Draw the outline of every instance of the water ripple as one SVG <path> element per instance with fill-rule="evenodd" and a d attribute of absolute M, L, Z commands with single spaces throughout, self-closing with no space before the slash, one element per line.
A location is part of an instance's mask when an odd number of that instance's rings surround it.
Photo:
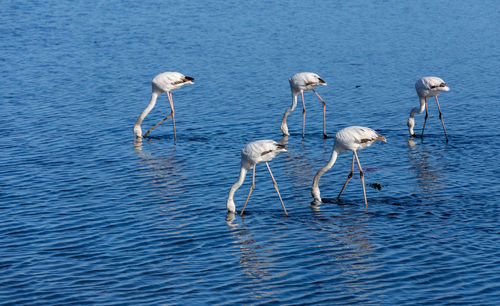
<path fill-rule="evenodd" d="M 209 3 L 180 2 L 168 6 L 142 2 L 70 3 L 52 1 L 48 4 L 9 2 L 1 12 L 3 38 L 1 62 L 6 64 L 0 92 L 2 114 L 0 154 L 0 304 L 30 305 L 77 304 L 132 305 L 143 304 L 327 304 L 467 304 L 496 305 L 500 299 L 500 268 L 498 189 L 496 182 L 499 131 L 492 128 L 500 94 L 497 84 L 498 11 L 489 4 L 463 1 L 444 10 L 431 10 L 428 6 L 394 1 L 390 3 L 326 2 L 312 6 L 304 2 L 276 3 L 217 2 Z M 361 181 L 356 173 L 339 201 L 335 199 L 350 169 L 350 154 L 343 154 L 319 182 L 325 203 L 311 207 L 310 187 L 314 174 L 330 157 L 334 139 L 322 139 L 322 107 L 311 91 L 304 94 L 307 107 L 306 138 L 301 139 L 301 106 L 287 118 L 291 136 L 282 138 L 278 128 L 283 112 L 290 104 L 288 77 L 298 71 L 317 71 L 329 84 L 317 90 L 327 103 L 326 127 L 330 136 L 343 127 L 356 124 L 375 128 L 389 140 L 358 153 L 365 172 L 368 207 L 365 211 Z M 241 148 L 250 141 L 267 138 L 287 143 L 287 150 L 270 162 L 289 215 L 285 217 L 265 166 L 256 167 L 256 187 L 243 216 L 226 214 L 225 199 L 239 172 Z M 133 124 L 151 96 L 150 80 L 155 73 L 168 70 L 181 71 L 196 78 L 196 83 L 174 92 L 177 139 L 175 144 L 170 119 L 143 140 L 134 140 Z M 408 139 L 405 123 L 410 108 L 418 105 L 413 86 L 415 79 L 425 74 L 441 75 L 453 89 L 439 97 L 450 139 L 446 144 L 434 104 L 430 103 L 425 138 Z M 143 124 L 144 130 L 163 118 L 170 109 L 164 94 Z M 234 196 L 240 210 L 251 183 L 250 176 Z M 447 35 L 421 35 L 422 23 Z M 424 118 L 416 116 L 418 131 Z"/>

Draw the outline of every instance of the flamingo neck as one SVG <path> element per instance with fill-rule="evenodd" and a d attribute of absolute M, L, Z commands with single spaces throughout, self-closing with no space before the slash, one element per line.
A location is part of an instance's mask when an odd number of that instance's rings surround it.
<path fill-rule="evenodd" d="M 413 118 L 415 113 L 421 114 L 425 109 L 426 98 L 424 97 L 419 97 L 420 105 L 419 107 L 416 107 L 412 109 L 410 114 L 410 118 Z"/>
<path fill-rule="evenodd" d="M 320 189 L 319 189 L 318 185 L 320 177 L 333 166 L 336 161 L 337 158 L 339 153 L 338 149 L 334 147 L 334 149 L 331 155 L 330 159 L 327 164 L 318 171 L 313 180 L 312 189 L 311 188 L 311 193 L 314 199 L 315 204 L 317 204 L 321 203 Z"/>
<path fill-rule="evenodd" d="M 300 93 L 300 91 L 298 91 L 292 90 L 292 106 L 293 110 L 296 108 L 297 104 L 298 96 Z"/>
<path fill-rule="evenodd" d="M 426 99 L 425 97 L 419 97 L 420 102 L 420 106 L 418 107 L 413 108 L 410 113 L 410 115 L 407 122 L 407 125 L 410 135 L 414 136 L 414 131 L 413 129 L 415 125 L 414 117 L 415 113 L 421 114 L 425 109 Z"/>
<path fill-rule="evenodd" d="M 227 201 L 226 205 L 229 212 L 235 212 L 236 210 L 233 198 L 235 193 L 238 188 L 240 188 L 243 183 L 244 182 L 247 171 L 247 169 L 246 169 L 242 166 L 240 170 L 240 172 L 239 177 L 237 181 L 231 188 L 229 192 Z"/>
<path fill-rule="evenodd" d="M 292 91 L 292 103 L 291 107 L 286 110 L 285 115 L 286 116 L 293 111 L 294 111 L 297 105 L 297 97 L 299 93 L 300 92 Z"/>
<path fill-rule="evenodd" d="M 281 125 L 281 128 L 282 132 L 286 135 L 290 135 L 288 134 L 287 119 L 288 115 L 293 111 L 294 111 L 297 105 L 297 97 L 299 92 L 292 90 L 292 103 L 291 107 L 286 110 L 283 117 Z"/>
<path fill-rule="evenodd" d="M 142 122 L 149 113 L 154 107 L 155 105 L 160 92 L 156 91 L 152 91 L 152 95 L 150 101 L 148 105 L 141 114 L 137 120 L 134 126 L 134 131 L 139 138 L 142 134 L 141 127 Z"/>

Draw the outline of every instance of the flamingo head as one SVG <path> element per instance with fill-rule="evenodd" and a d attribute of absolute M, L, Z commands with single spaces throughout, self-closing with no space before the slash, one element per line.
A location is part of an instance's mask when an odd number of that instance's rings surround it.
<path fill-rule="evenodd" d="M 444 82 L 442 82 L 438 85 L 431 86 L 431 89 L 439 91 L 450 91 L 450 89 L 446 83 Z"/>
<path fill-rule="evenodd" d="M 414 131 L 413 129 L 415 125 L 415 122 L 413 117 L 409 117 L 407 122 L 407 126 L 410 134 L 410 136 L 414 136 Z"/>
<path fill-rule="evenodd" d="M 228 212 L 234 213 L 236 211 L 235 206 L 235 204 L 232 198 L 228 198 L 227 201 L 226 205 L 227 207 Z"/>
<path fill-rule="evenodd" d="M 142 138 L 142 130 L 140 125 L 135 125 L 134 128 L 134 133 L 136 136 L 136 138 Z"/>

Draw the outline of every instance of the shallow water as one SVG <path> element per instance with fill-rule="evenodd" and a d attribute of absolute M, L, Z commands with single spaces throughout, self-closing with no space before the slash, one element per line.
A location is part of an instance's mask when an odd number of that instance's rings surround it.
<path fill-rule="evenodd" d="M 427 303 L 498 304 L 500 297 L 499 195 L 498 178 L 498 101 L 500 97 L 498 11 L 496 1 L 468 2 L 464 1 L 407 3 L 396 1 L 334 3 L 293 1 L 274 3 L 209 2 L 202 5 L 188 1 L 173 4 L 109 1 L 102 3 L 47 1 L 43 2 L 4 2 L 0 11 L 2 79 L 0 181 L 0 304 L 237 304 L 352 304 L 404 304 Z M 311 207 L 310 187 L 314 174 L 329 158 L 334 139 L 322 139 L 321 104 L 310 91 L 305 93 L 307 109 L 306 138 L 301 137 L 301 105 L 287 120 L 292 136 L 282 140 L 279 128 L 282 114 L 291 103 L 287 78 L 299 71 L 317 71 L 329 84 L 316 90 L 327 103 L 327 131 L 331 136 L 347 125 L 364 125 L 375 129 L 389 140 L 359 152 L 367 185 L 368 207 L 365 211 L 360 179 L 356 173 L 338 203 L 334 200 L 349 172 L 351 154 L 341 154 L 334 167 L 321 178 L 320 187 L 325 204 Z M 226 215 L 225 202 L 230 186 L 237 180 L 241 147 L 257 138 L 288 142 L 288 150 L 270 163 L 289 215 L 285 217 L 265 166 L 257 166 L 256 186 L 243 216 Z M 178 71 L 195 78 L 195 84 L 173 92 L 176 114 L 177 144 L 173 142 L 172 124 L 168 120 L 143 141 L 134 141 L 133 124 L 150 99 L 152 76 L 163 71 Z M 408 140 L 406 122 L 410 109 L 419 104 L 413 85 L 418 78 L 429 75 L 441 76 L 452 89 L 439 97 L 450 141 L 445 142 L 435 103 L 431 100 L 425 138 Z M 144 132 L 169 112 L 168 100 L 163 94 L 143 125 Z M 240 210 L 251 182 L 250 176 L 234 198 Z M 416 115 L 416 131 L 420 131 L 424 115 Z"/>

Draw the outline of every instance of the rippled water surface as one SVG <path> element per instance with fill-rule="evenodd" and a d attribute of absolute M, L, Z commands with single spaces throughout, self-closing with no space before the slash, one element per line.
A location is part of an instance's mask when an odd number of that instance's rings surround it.
<path fill-rule="evenodd" d="M 285 304 L 498 304 L 500 300 L 500 252 L 498 108 L 500 98 L 498 8 L 497 1 L 371 1 L 281 1 L 277 3 L 262 1 L 155 1 L 145 2 L 113 1 L 5 1 L 0 4 L 1 119 L 0 130 L 0 304 L 8 304 L 252 304 L 276 303 Z M 345 152 L 319 182 L 325 204 L 311 207 L 310 187 L 314 174 L 329 158 L 334 139 L 322 139 L 321 104 L 312 92 L 306 92 L 306 138 L 301 139 L 301 104 L 289 117 L 290 138 L 282 139 L 279 127 L 283 112 L 291 104 L 288 76 L 301 71 L 316 71 L 329 85 L 316 90 L 327 103 L 327 131 L 331 136 L 347 125 L 364 125 L 375 129 L 389 140 L 358 152 L 366 177 L 368 207 L 365 211 L 361 186 L 357 172 L 338 203 L 334 200 L 349 172 L 351 156 Z M 226 215 L 225 199 L 239 172 L 241 147 L 257 138 L 288 142 L 288 149 L 270 163 L 289 215 L 285 217 L 265 165 L 257 166 L 255 187 L 244 215 Z M 131 127 L 150 99 L 152 77 L 164 71 L 178 71 L 195 78 L 195 84 L 173 92 L 178 142 L 174 144 L 171 121 L 162 124 L 142 141 L 136 141 Z M 438 96 L 450 140 L 446 144 L 434 101 L 430 101 L 426 137 L 409 141 L 406 122 L 410 109 L 418 105 L 414 84 L 418 77 L 440 75 L 452 89 Z M 163 94 L 143 125 L 144 132 L 169 113 L 168 98 Z M 251 183 L 250 174 L 234 198 L 240 211 Z M 424 115 L 416 115 L 416 131 L 420 131 Z"/>

